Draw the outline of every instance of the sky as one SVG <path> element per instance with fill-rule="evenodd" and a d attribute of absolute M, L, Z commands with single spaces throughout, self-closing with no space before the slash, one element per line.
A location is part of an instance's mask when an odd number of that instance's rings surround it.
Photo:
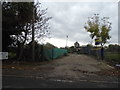
<path fill-rule="evenodd" d="M 52 18 L 49 22 L 50 26 L 51 38 L 46 38 L 44 42 L 44 43 L 48 42 L 58 47 L 65 47 L 67 41 L 67 46 L 73 46 L 76 41 L 78 41 L 80 45 L 84 45 L 91 44 L 91 42 L 94 46 L 94 41 L 91 39 L 89 35 L 90 35 L 86 30 L 85 32 L 84 26 L 88 19 L 88 17 L 90 17 L 94 15 L 95 14 L 99 14 L 100 18 L 105 17 L 110 17 L 110 22 L 112 22 L 112 30 L 110 31 L 111 39 L 110 39 L 108 44 L 111 43 L 116 44 L 114 43 L 118 43 L 118 3 L 116 2 L 101 2 L 103 1 L 97 2 L 77 2 L 78 1 L 72 2 L 69 1 L 65 2 L 58 2 L 52 1 L 54 2 L 42 2 L 41 4 L 43 8 L 47 7 L 48 8 L 47 13 L 48 16 L 52 16 Z M 68 38 L 66 37 L 68 34 Z"/>

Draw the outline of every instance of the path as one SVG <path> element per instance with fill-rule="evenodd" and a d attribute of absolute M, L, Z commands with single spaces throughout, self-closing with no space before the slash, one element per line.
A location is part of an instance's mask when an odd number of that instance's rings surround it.
<path fill-rule="evenodd" d="M 104 83 L 109 83 L 109 82 L 113 83 L 117 85 L 118 83 L 118 77 L 116 76 L 111 76 L 106 74 L 105 76 L 104 74 L 102 75 L 98 73 L 101 72 L 107 71 L 115 68 L 110 66 L 109 65 L 102 61 L 98 61 L 88 56 L 84 55 L 70 54 L 70 55 L 63 57 L 62 58 L 51 61 L 46 64 L 40 65 L 38 64 L 30 66 L 30 68 L 29 68 L 25 66 L 24 67 L 22 66 L 19 70 L 15 65 L 13 69 L 3 69 L 3 76 L 7 76 L 22 77 L 39 78 L 37 79 L 43 78 L 49 80 L 55 80 L 62 81 L 66 80 L 82 82 L 81 81 L 89 82 L 87 81 L 97 83 L 97 82 Z M 20 67 L 19 64 L 18 66 Z M 3 79 L 4 81 L 4 78 Z"/>

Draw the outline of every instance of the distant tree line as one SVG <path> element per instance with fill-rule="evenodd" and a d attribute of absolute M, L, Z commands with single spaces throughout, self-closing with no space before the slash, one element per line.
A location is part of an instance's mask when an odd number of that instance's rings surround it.
<path fill-rule="evenodd" d="M 90 44 L 85 45 L 83 46 L 79 46 L 81 45 L 77 42 L 76 42 L 75 41 L 74 46 L 69 47 L 68 50 L 70 53 L 82 52 L 81 51 L 85 52 L 86 49 L 95 50 L 97 50 L 97 48 L 102 48 L 100 47 L 97 46 L 97 47 Z M 104 46 L 105 50 L 105 52 L 116 53 L 120 53 L 119 50 L 120 52 L 120 45 L 116 44 L 109 44 L 108 46 Z M 78 47 L 76 47 L 76 43 L 78 44 Z M 86 52 L 88 53 L 87 50 Z M 79 48 L 79 51 L 78 50 Z M 83 53 L 81 53 L 81 54 L 82 54 Z"/>
<path fill-rule="evenodd" d="M 116 53 L 120 53 L 119 50 L 120 52 L 120 45 L 116 44 L 111 44 L 107 47 L 106 51 L 109 52 Z"/>

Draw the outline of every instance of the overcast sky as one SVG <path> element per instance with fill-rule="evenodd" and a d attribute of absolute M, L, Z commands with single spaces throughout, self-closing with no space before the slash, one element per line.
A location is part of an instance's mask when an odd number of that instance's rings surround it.
<path fill-rule="evenodd" d="M 118 3 L 116 2 L 43 2 L 42 5 L 43 9 L 44 7 L 48 7 L 47 14 L 48 16 L 52 16 L 53 17 L 50 21 L 50 26 L 51 38 L 46 40 L 45 42 L 51 42 L 49 43 L 53 44 L 58 47 L 65 47 L 66 45 L 66 37 L 68 34 L 68 41 L 67 46 L 71 46 L 74 45 L 74 42 L 77 41 L 81 44 L 79 45 L 85 45 L 92 42 L 91 38 L 89 37 L 89 33 L 84 30 L 85 21 L 86 23 L 89 17 L 93 16 L 96 13 L 98 13 L 101 18 L 104 17 L 110 17 L 110 21 L 112 22 L 112 31 L 111 29 L 110 34 L 112 38 L 110 39 L 110 43 L 117 43 L 118 41 Z M 93 44 L 94 46 L 94 43 Z"/>

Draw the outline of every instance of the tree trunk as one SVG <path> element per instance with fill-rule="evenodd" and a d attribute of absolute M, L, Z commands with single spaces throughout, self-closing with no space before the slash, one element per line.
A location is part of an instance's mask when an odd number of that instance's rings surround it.
<path fill-rule="evenodd" d="M 26 31 L 25 34 L 25 40 L 24 40 L 22 44 L 21 42 L 19 49 L 20 47 L 20 53 L 19 54 L 18 61 L 20 61 L 21 57 L 22 59 L 24 49 L 24 45 L 27 39 L 27 32 L 29 31 Z"/>
<path fill-rule="evenodd" d="M 44 58 L 43 54 L 44 56 L 43 51 L 43 45 L 41 45 L 41 61 L 43 61 L 43 56 Z"/>
<path fill-rule="evenodd" d="M 34 32 L 36 31 L 34 30 L 34 8 L 33 8 L 33 20 L 32 20 L 32 60 L 35 61 L 35 44 L 34 44 Z M 33 6 L 34 7 L 34 6 Z"/>
<path fill-rule="evenodd" d="M 101 47 L 101 59 L 104 60 L 104 48 L 102 44 Z"/>
<path fill-rule="evenodd" d="M 22 43 L 20 46 L 20 51 L 18 59 L 18 61 L 20 61 L 22 57 L 23 53 L 24 45 Z"/>

